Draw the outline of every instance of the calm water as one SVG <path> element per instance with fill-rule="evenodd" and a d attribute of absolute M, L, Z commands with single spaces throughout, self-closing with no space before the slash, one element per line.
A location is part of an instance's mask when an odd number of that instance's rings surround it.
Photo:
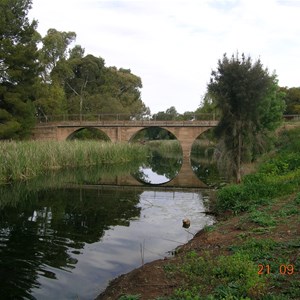
<path fill-rule="evenodd" d="M 107 286 L 108 281 L 139 266 L 144 262 L 168 256 L 169 251 L 186 242 L 200 229 L 206 225 L 213 223 L 213 219 L 204 213 L 208 195 L 205 191 L 197 191 L 144 187 L 129 183 L 128 176 L 133 178 L 128 172 L 147 175 L 148 182 L 162 176 L 170 180 L 166 172 L 162 174 L 139 167 L 132 170 L 125 166 L 123 170 L 79 170 L 71 172 L 58 172 L 25 184 L 2 187 L 0 193 L 0 299 L 93 299 Z M 191 227 L 187 230 L 182 227 L 182 220 L 185 216 L 191 220 Z M 127 181 L 126 185 L 117 183 Z"/>

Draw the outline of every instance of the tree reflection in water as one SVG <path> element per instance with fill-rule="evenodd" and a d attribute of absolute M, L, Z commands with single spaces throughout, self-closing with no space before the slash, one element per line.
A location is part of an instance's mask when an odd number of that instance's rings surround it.
<path fill-rule="evenodd" d="M 163 184 L 170 181 L 177 176 L 180 170 L 182 163 L 182 156 L 180 153 L 176 155 L 177 154 L 169 155 L 167 154 L 163 155 L 159 152 L 153 151 L 151 156 L 149 156 L 148 161 L 141 166 L 137 172 L 132 173 L 132 176 L 142 183 L 151 184 L 155 185 L 156 184 Z"/>
<path fill-rule="evenodd" d="M 25 298 L 32 299 L 31 290 L 40 286 L 37 280 L 39 276 L 56 279 L 56 270 L 71 271 L 77 263 L 77 256 L 86 243 L 90 244 L 99 241 L 102 237 L 106 229 L 117 225 L 128 226 L 130 220 L 136 218 L 140 215 L 139 198 L 141 192 L 104 189 L 99 191 L 94 189 L 88 190 L 61 188 L 41 189 L 37 187 L 33 191 L 28 188 L 28 184 L 19 184 L 12 186 L 1 187 L 0 214 L 0 299 L 16 299 Z"/>

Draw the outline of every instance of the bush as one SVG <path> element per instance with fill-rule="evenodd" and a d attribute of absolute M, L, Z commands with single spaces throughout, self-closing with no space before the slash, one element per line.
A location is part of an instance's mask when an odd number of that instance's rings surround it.
<path fill-rule="evenodd" d="M 227 210 L 231 210 L 235 211 L 236 207 L 243 203 L 244 195 L 244 186 L 242 185 L 231 185 L 223 188 L 218 191 L 217 193 L 215 205 L 215 211 L 219 213 Z"/>

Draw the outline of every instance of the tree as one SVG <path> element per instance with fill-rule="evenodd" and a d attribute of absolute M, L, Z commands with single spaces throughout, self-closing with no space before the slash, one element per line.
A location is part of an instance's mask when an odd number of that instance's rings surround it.
<path fill-rule="evenodd" d="M 97 113 L 98 108 L 97 105 L 97 99 L 95 102 L 95 95 L 99 94 L 101 85 L 104 81 L 104 59 L 95 57 L 92 55 L 88 55 L 84 57 L 80 58 L 80 53 L 75 55 L 76 52 L 72 52 L 72 54 L 68 62 L 71 67 L 72 71 L 72 75 L 65 80 L 65 90 L 67 95 L 67 99 L 69 106 L 68 108 L 69 112 L 82 114 L 83 113 Z"/>
<path fill-rule="evenodd" d="M 142 118 L 146 115 L 150 115 L 150 111 L 141 100 L 141 94 L 140 89 L 142 86 L 141 78 L 133 74 L 127 69 L 112 67 L 106 67 L 103 58 L 90 55 L 84 56 L 84 50 L 79 44 L 69 50 L 70 43 L 74 41 L 76 37 L 75 32 L 61 32 L 54 29 L 49 29 L 46 36 L 42 40 L 43 45 L 39 52 L 39 57 L 41 69 L 39 82 L 36 85 L 36 99 L 35 104 L 38 116 L 45 119 L 49 115 L 67 113 L 80 115 L 85 114 L 125 114 L 129 117 Z"/>
<path fill-rule="evenodd" d="M 300 114 L 300 87 L 294 87 L 290 88 L 284 87 L 280 89 L 285 94 L 284 98 L 286 103 L 286 109 L 285 113 L 288 114 Z"/>
<path fill-rule="evenodd" d="M 174 106 L 172 106 L 165 111 L 166 112 L 161 111 L 153 115 L 153 119 L 158 120 L 176 120 L 179 116 L 179 114 Z"/>
<path fill-rule="evenodd" d="M 243 53 L 241 59 L 238 54 L 232 56 L 230 59 L 224 54 L 223 59 L 218 61 L 218 65 L 217 70 L 212 72 L 210 82 L 208 85 L 208 92 L 216 104 L 216 108 L 220 111 L 220 121 L 215 131 L 216 135 L 219 139 L 219 147 L 220 151 L 219 158 L 227 163 L 227 169 L 230 169 L 235 177 L 237 182 L 241 182 L 241 165 L 249 156 L 253 157 L 258 150 L 264 146 L 264 142 L 269 132 L 275 129 L 281 122 L 284 109 L 284 102 L 277 83 L 276 74 L 270 75 L 268 69 L 264 69 L 259 59 L 253 63 L 250 57 L 245 57 Z"/>
<path fill-rule="evenodd" d="M 200 105 L 196 111 L 195 113 L 199 115 L 204 114 L 212 114 L 216 115 L 218 114 L 215 101 L 214 100 L 212 96 L 207 92 L 204 96 Z"/>
<path fill-rule="evenodd" d="M 110 103 L 118 103 L 121 111 L 116 111 L 119 113 L 123 113 L 129 116 L 133 116 L 139 119 L 146 115 L 150 112 L 141 99 L 141 94 L 140 90 L 142 87 L 142 83 L 141 78 L 133 74 L 130 69 L 126 69 L 122 68 L 118 69 L 115 67 L 106 68 L 104 85 L 102 87 L 102 93 L 105 99 L 111 99 L 108 101 L 106 101 L 106 105 L 110 107 Z"/>
<path fill-rule="evenodd" d="M 51 73 L 58 63 L 59 62 L 61 63 L 66 61 L 68 53 L 67 51 L 68 47 L 76 38 L 76 32 L 61 32 L 52 28 L 47 31 L 47 35 L 43 38 L 42 37 L 42 42 L 43 46 L 39 51 L 39 58 L 40 64 L 42 68 L 42 72 L 41 76 L 45 84 L 51 82 L 51 76 L 50 78 Z"/>
<path fill-rule="evenodd" d="M 40 120 L 47 120 L 48 116 L 59 115 L 64 114 L 66 110 L 66 100 L 65 93 L 63 87 L 59 83 L 55 81 L 51 83 L 45 83 L 38 80 L 34 88 L 35 90 L 35 96 L 36 98 L 34 102 L 36 113 Z"/>
<path fill-rule="evenodd" d="M 64 87 L 66 79 L 73 76 L 72 66 L 70 60 L 74 65 L 74 61 L 80 60 L 83 56 L 84 50 L 78 45 L 68 51 L 69 45 L 75 40 L 76 36 L 75 32 L 60 32 L 53 28 L 48 30 L 46 36 L 41 39 L 42 47 L 39 51 L 40 75 L 35 87 L 35 100 L 34 102 L 37 114 L 39 118 L 46 119 L 50 115 L 60 115 L 66 112 L 67 108 L 65 91 Z"/>
<path fill-rule="evenodd" d="M 31 7 L 31 0 L 1 0 L 0 3 L 0 139 L 4 139 L 22 137 L 29 133 L 35 121 L 34 114 L 34 108 L 32 104 L 34 97 L 32 88 L 38 75 L 37 52 L 37 43 L 39 36 L 36 31 L 37 23 L 36 21 L 29 22 L 27 16 L 28 12 Z"/>
<path fill-rule="evenodd" d="M 144 115 L 149 114 L 149 110 L 142 101 L 140 90 L 142 83 L 140 77 L 132 74 L 130 70 L 113 67 L 105 67 L 105 61 L 100 57 L 96 57 L 92 55 L 88 55 L 80 58 L 81 52 L 79 48 L 73 50 L 68 61 L 73 73 L 65 79 L 65 89 L 67 97 L 68 107 L 68 111 L 72 113 L 117 114 L 126 114 L 127 118 L 134 116 L 141 119 Z"/>

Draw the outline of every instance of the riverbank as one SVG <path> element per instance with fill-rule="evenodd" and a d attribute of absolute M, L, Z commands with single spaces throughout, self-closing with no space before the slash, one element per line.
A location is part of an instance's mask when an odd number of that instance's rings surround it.
<path fill-rule="evenodd" d="M 69 168 L 73 168 L 93 166 L 99 166 L 107 164 L 120 164 L 140 160 L 142 161 L 146 159 L 147 151 L 143 146 L 137 144 L 121 143 L 113 143 L 94 141 L 65 141 L 61 142 L 51 141 L 20 141 L 0 142 L 0 184 L 8 183 L 20 180 L 27 180 L 43 174 L 50 170 Z"/>
<path fill-rule="evenodd" d="M 176 256 L 172 258 L 154 261 L 139 268 L 112 281 L 104 292 L 96 299 L 139 299 L 144 300 L 207 299 L 300 299 L 300 157 L 300 128 L 295 128 L 291 130 L 282 130 L 278 139 L 275 150 L 264 156 L 256 167 L 256 172 L 244 177 L 242 184 L 227 186 L 218 191 L 213 207 L 218 215 L 218 223 L 203 229 L 188 243 L 180 248 Z"/>

